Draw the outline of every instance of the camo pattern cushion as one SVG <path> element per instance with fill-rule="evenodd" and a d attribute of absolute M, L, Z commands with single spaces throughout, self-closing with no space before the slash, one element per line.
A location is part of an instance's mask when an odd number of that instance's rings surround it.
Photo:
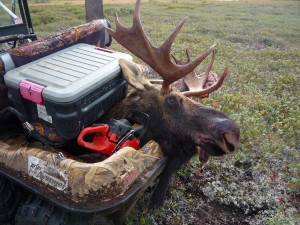
<path fill-rule="evenodd" d="M 97 163 L 88 163 L 80 161 L 67 157 L 63 159 L 58 156 L 58 149 L 48 148 L 45 151 L 39 143 L 33 144 L 29 144 L 26 140 L 24 136 L 4 136 L 0 136 L 0 164 L 4 164 L 6 167 L 20 172 L 27 177 L 34 180 L 29 174 L 29 156 L 33 156 L 46 162 L 62 170 L 66 171 L 68 182 L 68 187 L 60 192 L 75 201 L 89 201 L 89 198 L 96 199 L 99 201 L 106 201 L 122 194 L 144 173 L 151 169 L 156 162 L 164 156 L 161 149 L 157 143 L 153 141 L 149 142 L 138 151 L 128 147 L 123 148 L 105 160 Z M 49 188 L 57 191 L 53 186 L 48 184 Z"/>
<path fill-rule="evenodd" d="M 44 123 L 33 122 L 31 124 L 36 131 L 43 137 L 51 141 L 56 142 L 63 142 L 67 140 L 60 136 L 59 136 L 56 131 L 55 128 L 51 127 Z"/>
<path fill-rule="evenodd" d="M 97 20 L 78 26 L 64 32 L 48 36 L 44 38 L 40 38 L 35 41 L 27 43 L 17 48 L 9 50 L 9 54 L 10 54 L 14 62 L 16 67 L 18 67 L 53 53 L 78 43 L 84 43 L 104 47 L 104 34 L 105 30 L 102 20 Z"/>

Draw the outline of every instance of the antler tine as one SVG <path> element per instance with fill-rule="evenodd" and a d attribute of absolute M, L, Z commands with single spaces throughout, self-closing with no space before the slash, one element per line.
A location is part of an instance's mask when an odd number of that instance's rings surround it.
<path fill-rule="evenodd" d="M 187 86 L 189 89 L 189 91 L 196 91 L 200 89 L 202 90 L 207 80 L 208 76 L 213 64 L 215 57 L 215 51 L 213 51 L 212 56 L 212 58 L 209 65 L 204 73 L 199 77 L 197 76 L 195 71 L 194 71 L 183 78 L 184 82 Z M 188 49 L 186 52 L 187 54 L 188 59 L 190 58 Z"/>
<path fill-rule="evenodd" d="M 188 49 L 186 49 L 187 61 L 189 64 L 190 60 L 190 50 Z"/>
<path fill-rule="evenodd" d="M 207 97 L 209 93 L 211 93 L 218 89 L 223 83 L 228 73 L 228 66 L 226 66 L 226 67 L 223 72 L 223 73 L 216 83 L 206 89 L 202 89 L 201 91 L 190 91 L 182 92 L 185 96 L 189 97 L 192 96 L 202 98 Z"/>
<path fill-rule="evenodd" d="M 205 72 L 198 76 L 194 70 L 182 79 L 181 79 L 171 85 L 180 91 L 186 96 L 190 97 L 192 96 L 202 98 L 208 97 L 209 93 L 210 93 L 218 89 L 222 84 L 228 72 L 228 67 L 226 67 L 220 79 L 218 79 L 218 75 L 216 73 L 212 72 L 211 71 L 215 57 L 215 51 L 213 51 L 212 56 L 212 58 L 209 65 L 205 71 Z M 176 63 L 181 65 L 189 62 L 190 60 L 190 53 L 189 49 L 186 49 L 186 51 L 187 61 L 179 60 L 177 59 L 172 55 L 173 58 Z M 213 84 L 209 86 L 210 82 L 214 82 L 213 83 Z M 212 81 L 208 80 L 213 79 Z"/>
<path fill-rule="evenodd" d="M 212 46 L 208 49 L 201 55 L 192 61 L 188 63 L 183 65 L 179 65 L 175 64 L 171 61 L 170 56 L 171 46 L 176 36 L 179 32 L 181 28 L 184 24 L 186 18 L 183 19 L 162 45 L 162 46 L 158 48 L 154 47 L 150 41 L 145 33 L 141 24 L 140 17 L 140 6 L 141 0 L 136 0 L 135 13 L 133 19 L 133 24 L 131 28 L 127 28 L 122 25 L 119 21 L 116 15 L 116 32 L 109 28 L 106 28 L 109 33 L 114 39 L 128 50 L 141 59 L 146 63 L 162 77 L 163 81 L 162 90 L 168 90 L 170 84 L 188 74 L 196 68 L 214 49 L 215 45 Z"/>
<path fill-rule="evenodd" d="M 202 98 L 207 97 L 209 93 L 211 93 L 219 88 L 223 83 L 228 73 L 228 66 L 226 66 L 223 73 L 219 79 L 214 84 L 207 88 L 204 88 L 205 84 L 207 81 L 209 75 L 213 75 L 212 76 L 216 75 L 215 73 L 211 72 L 211 68 L 212 68 L 215 57 L 215 51 L 213 51 L 212 58 L 209 65 L 204 73 L 199 77 L 192 73 L 183 78 L 185 83 L 188 87 L 190 91 L 181 92 L 186 96 L 196 96 Z"/>

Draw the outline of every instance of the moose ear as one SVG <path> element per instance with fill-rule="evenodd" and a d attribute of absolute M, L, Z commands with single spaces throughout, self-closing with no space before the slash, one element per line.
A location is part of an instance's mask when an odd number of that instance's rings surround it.
<path fill-rule="evenodd" d="M 123 74 L 124 77 L 129 84 L 138 91 L 143 91 L 151 89 L 155 88 L 145 76 L 144 73 L 145 70 L 142 65 L 139 65 L 131 61 L 124 59 L 119 59 L 119 63 L 121 67 Z"/>

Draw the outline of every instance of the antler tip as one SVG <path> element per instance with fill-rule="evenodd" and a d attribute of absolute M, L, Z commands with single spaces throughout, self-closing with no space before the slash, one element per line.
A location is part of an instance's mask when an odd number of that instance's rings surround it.
<path fill-rule="evenodd" d="M 185 22 L 189 17 L 190 16 L 185 16 L 187 17 L 184 17 L 182 21 Z"/>
<path fill-rule="evenodd" d="M 228 74 L 229 69 L 229 65 L 227 65 L 224 70 L 220 78 L 218 79 L 224 81 L 226 77 Z"/>

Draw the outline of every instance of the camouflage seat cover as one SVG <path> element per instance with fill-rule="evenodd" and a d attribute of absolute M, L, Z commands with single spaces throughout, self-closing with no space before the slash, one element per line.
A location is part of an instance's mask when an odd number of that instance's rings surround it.
<path fill-rule="evenodd" d="M 2 134 L 0 137 L 0 163 L 6 167 L 22 173 L 22 174 L 34 180 L 37 179 L 44 183 L 51 190 L 59 190 L 74 201 L 86 201 L 92 196 L 102 201 L 108 200 L 123 194 L 134 182 L 138 178 L 156 163 L 163 155 L 159 146 L 155 141 L 150 141 L 138 151 L 128 147 L 122 149 L 105 160 L 97 163 L 87 163 L 68 157 L 62 158 L 58 150 L 53 148 L 44 150 L 39 143 L 28 143 L 23 135 L 11 136 Z M 47 164 L 49 169 L 37 168 Z M 39 162 L 37 166 L 29 160 L 33 160 Z M 50 183 L 51 175 L 53 181 Z"/>

